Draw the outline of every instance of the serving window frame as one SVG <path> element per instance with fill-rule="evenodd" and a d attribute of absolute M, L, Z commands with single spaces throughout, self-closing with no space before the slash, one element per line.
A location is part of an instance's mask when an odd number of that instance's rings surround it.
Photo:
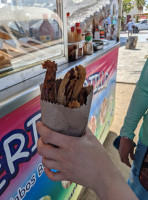
<path fill-rule="evenodd" d="M 1 70 L 0 77 L 0 91 L 4 90 L 14 85 L 19 83 L 36 76 L 45 72 L 45 71 L 41 66 L 44 61 L 48 59 L 53 60 L 55 60 L 58 65 L 59 69 L 61 65 L 68 62 L 67 42 L 67 30 L 66 11 L 66 2 L 62 0 L 56 0 L 58 6 L 57 9 L 57 13 L 60 12 L 63 29 L 62 36 L 62 48 L 61 55 L 56 54 L 56 50 L 58 47 L 55 48 L 55 46 L 50 46 L 50 48 L 47 48 L 46 51 L 51 50 L 52 52 L 52 48 L 55 52 L 55 56 L 48 56 L 48 52 L 45 57 L 42 57 L 42 53 L 40 57 L 39 56 L 39 52 L 43 50 L 40 50 L 35 52 L 37 59 L 35 60 L 31 60 L 33 61 L 29 63 L 25 63 L 24 61 L 24 64 L 19 66 L 12 70 Z M 21 55 L 20 57 L 17 57 L 20 59 L 20 63 L 23 62 Z M 27 60 L 27 55 L 25 55 L 26 57 Z M 60 7 L 61 5 L 61 9 Z M 41 56 L 41 60 L 40 58 Z"/>

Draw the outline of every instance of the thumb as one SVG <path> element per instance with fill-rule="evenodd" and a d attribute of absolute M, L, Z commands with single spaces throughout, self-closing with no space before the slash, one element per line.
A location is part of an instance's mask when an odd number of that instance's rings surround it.
<path fill-rule="evenodd" d="M 132 160 L 136 159 L 134 157 L 134 151 L 133 149 L 130 153 L 130 156 Z"/>

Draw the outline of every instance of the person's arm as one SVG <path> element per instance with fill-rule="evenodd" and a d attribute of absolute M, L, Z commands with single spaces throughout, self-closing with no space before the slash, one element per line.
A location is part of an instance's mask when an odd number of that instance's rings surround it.
<path fill-rule="evenodd" d="M 134 160 L 134 146 L 133 139 L 135 135 L 134 132 L 140 120 L 145 114 L 148 108 L 148 59 L 143 69 L 139 80 L 132 97 L 129 108 L 127 114 L 125 118 L 123 127 L 121 129 L 120 134 L 121 138 L 119 148 L 119 154 L 122 162 L 126 164 L 127 166 L 131 167 L 131 165 L 129 161 L 129 154 L 132 160 Z"/>
<path fill-rule="evenodd" d="M 99 142 L 89 129 L 86 132 L 84 136 L 80 137 L 75 137 L 63 135 L 59 133 L 55 132 L 44 126 L 41 122 L 37 122 L 37 131 L 41 136 L 38 142 L 37 146 L 38 152 L 42 157 L 42 162 L 45 168 L 45 172 L 49 179 L 56 181 L 68 180 L 84 186 L 92 188 L 97 194 L 101 200 L 126 200 L 124 199 L 136 200 L 136 197 L 127 184 L 111 160 L 103 146 Z M 59 170 L 56 172 L 52 172 L 51 169 Z M 47 144 L 48 143 L 58 146 L 58 148 L 54 146 Z"/>
<path fill-rule="evenodd" d="M 144 67 L 139 80 L 133 94 L 128 110 L 125 118 L 123 127 L 121 128 L 120 135 L 126 137 L 127 137 L 132 140 L 133 140 L 134 136 L 135 136 L 134 132 L 140 120 L 144 115 L 146 112 L 148 108 L 148 59 Z"/>

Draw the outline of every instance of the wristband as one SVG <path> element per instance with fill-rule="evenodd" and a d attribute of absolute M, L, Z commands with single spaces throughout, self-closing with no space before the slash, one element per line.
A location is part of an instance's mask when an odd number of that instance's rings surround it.
<path fill-rule="evenodd" d="M 117 136 L 114 141 L 113 144 L 114 147 L 118 150 L 119 149 L 121 136 Z M 131 139 L 132 143 L 133 142 L 135 148 L 136 146 L 136 145 L 134 141 L 132 140 Z M 131 140 L 127 137 L 124 137 L 123 135 L 123 138 Z"/>

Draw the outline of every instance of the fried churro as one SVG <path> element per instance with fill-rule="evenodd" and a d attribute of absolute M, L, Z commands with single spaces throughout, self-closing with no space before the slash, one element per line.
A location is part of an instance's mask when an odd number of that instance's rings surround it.
<path fill-rule="evenodd" d="M 56 77 L 57 65 L 54 61 L 52 62 L 48 60 L 44 62 L 42 66 L 44 68 L 42 69 L 47 69 L 44 82 L 42 91 L 41 95 L 41 99 L 47 101 L 51 101 L 49 102 L 55 103 L 56 101 L 56 82 L 55 84 Z"/>
<path fill-rule="evenodd" d="M 48 60 L 43 63 L 43 69 L 47 69 L 45 78 L 42 91 L 41 94 L 41 99 L 52 103 L 56 103 L 66 106 L 64 107 L 75 108 L 79 108 L 81 105 L 86 104 L 88 94 L 86 89 L 83 86 L 85 80 L 86 74 L 86 70 L 81 65 L 77 66 L 76 67 L 69 70 L 65 75 L 63 79 L 56 80 L 56 76 L 57 66 L 54 62 Z"/>
<path fill-rule="evenodd" d="M 78 75 L 77 80 L 74 87 L 72 97 L 72 99 L 77 100 L 80 92 L 83 87 L 83 86 L 85 79 L 86 75 L 86 71 L 84 67 L 83 69 L 83 66 L 79 65 L 80 66 L 76 66 L 76 70 L 78 71 Z"/>
<path fill-rule="evenodd" d="M 71 93 L 72 95 L 72 89 L 77 79 L 77 74 L 78 76 L 77 70 L 73 69 L 71 69 L 71 70 L 67 72 L 62 81 L 59 88 L 57 99 L 57 103 L 60 104 L 65 105 L 65 106 L 68 104 L 67 99 L 68 96 L 68 102 L 70 99 L 71 94 L 70 96 Z"/>
<path fill-rule="evenodd" d="M 80 103 L 77 101 L 73 101 L 75 100 L 71 101 L 70 101 L 68 105 L 69 108 L 80 108 Z"/>

